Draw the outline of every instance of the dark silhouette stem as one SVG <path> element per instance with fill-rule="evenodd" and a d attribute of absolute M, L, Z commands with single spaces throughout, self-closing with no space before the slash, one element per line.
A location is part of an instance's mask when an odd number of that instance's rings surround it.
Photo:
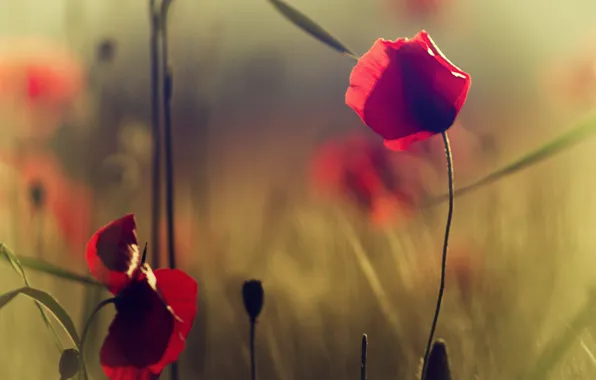
<path fill-rule="evenodd" d="M 162 22 L 161 28 L 162 46 L 162 62 L 161 66 L 162 70 L 163 88 L 164 124 L 165 164 L 165 178 L 166 192 L 165 190 L 166 206 L 167 241 L 168 253 L 168 263 L 170 268 L 176 268 L 175 254 L 174 223 L 174 195 L 173 162 L 172 135 L 172 121 L 171 102 L 173 86 L 173 77 L 171 69 L 169 65 L 168 52 L 167 16 L 171 0 L 164 0 L 162 4 L 161 18 Z"/>
<path fill-rule="evenodd" d="M 81 337 L 80 350 L 79 354 L 81 359 L 82 367 L 81 369 L 83 378 L 86 380 L 88 379 L 88 375 L 86 369 L 84 358 L 84 348 L 87 337 L 93 322 L 100 310 L 101 310 L 106 306 L 110 304 L 115 303 L 116 299 L 115 297 L 104 300 L 97 305 L 90 315 L 86 322 L 84 326 L 83 332 Z"/>
<path fill-rule="evenodd" d="M 150 10 L 150 58 L 151 70 L 150 74 L 151 96 L 152 130 L 153 141 L 152 164 L 151 214 L 151 245 L 153 252 L 151 262 L 151 266 L 155 268 L 159 267 L 160 251 L 160 224 L 161 202 L 161 158 L 160 97 L 159 74 L 159 40 L 160 16 L 156 9 L 156 0 L 150 0 L 149 6 Z"/>
<path fill-rule="evenodd" d="M 172 129 L 172 122 L 171 101 L 173 86 L 173 76 L 169 65 L 168 50 L 167 17 L 171 0 L 163 0 L 161 7 L 160 16 L 161 25 L 159 31 L 161 35 L 162 50 L 161 59 L 161 64 L 163 85 L 162 92 L 163 90 L 164 128 L 165 189 L 167 242 L 168 262 L 168 266 L 172 269 L 176 267 L 174 215 L 174 191 L 173 168 Z M 179 376 L 179 371 L 177 362 L 173 362 L 170 367 L 171 371 L 171 380 L 178 380 Z"/>
<path fill-rule="evenodd" d="M 366 334 L 363 334 L 362 338 L 361 349 L 361 364 L 360 379 L 362 380 L 366 380 L 367 378 L 367 347 L 368 343 Z"/>
<path fill-rule="evenodd" d="M 251 380 L 256 380 L 256 364 L 255 341 L 255 336 L 256 320 L 251 318 L 250 323 L 250 349 L 251 371 Z"/>
<path fill-rule="evenodd" d="M 448 176 L 448 185 L 449 203 L 442 254 L 441 271 L 440 283 L 436 306 L 427 344 L 425 352 L 421 379 L 425 380 L 428 367 L 428 361 L 434 338 L 436 328 L 439 316 L 444 293 L 447 255 L 448 247 L 448 243 L 452 219 L 453 215 L 454 195 L 453 164 L 449 138 L 446 131 L 442 133 L 447 164 Z"/>

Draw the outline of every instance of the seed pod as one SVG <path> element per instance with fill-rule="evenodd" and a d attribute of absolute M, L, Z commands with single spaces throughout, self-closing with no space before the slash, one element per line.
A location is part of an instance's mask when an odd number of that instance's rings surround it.
<path fill-rule="evenodd" d="M 452 380 L 446 344 L 444 340 L 439 339 L 434 342 L 430 354 L 425 379 L 422 380 Z"/>
<path fill-rule="evenodd" d="M 252 280 L 245 281 L 242 290 L 243 300 L 245 309 L 251 320 L 254 322 L 261 312 L 263 306 L 264 298 L 264 292 L 261 281 L 252 279 Z"/>
<path fill-rule="evenodd" d="M 80 366 L 80 357 L 79 352 L 75 349 L 67 349 L 62 352 L 59 364 L 59 372 L 62 379 L 68 379 L 72 378 L 79 372 Z"/>

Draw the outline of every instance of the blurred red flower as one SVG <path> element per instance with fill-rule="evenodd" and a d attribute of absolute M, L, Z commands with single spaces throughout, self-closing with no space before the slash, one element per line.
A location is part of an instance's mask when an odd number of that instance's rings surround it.
<path fill-rule="evenodd" d="M 542 79 L 545 93 L 553 104 L 559 106 L 564 105 L 569 106 L 591 107 L 596 105 L 596 51 L 593 49 L 587 52 L 583 50 L 578 54 L 569 54 L 563 55 L 564 59 L 554 63 L 546 68 L 542 75 Z"/>
<path fill-rule="evenodd" d="M 409 215 L 423 195 L 420 183 L 405 169 L 410 167 L 406 160 L 416 160 L 404 152 L 398 154 L 387 151 L 379 141 L 375 141 L 360 135 L 355 134 L 343 139 L 333 140 L 322 146 L 315 156 L 312 164 L 311 175 L 315 189 L 321 194 L 333 197 L 337 196 L 350 198 L 360 208 L 368 212 L 371 219 L 375 224 L 383 224 L 392 220 L 399 214 L 403 215 Z M 399 160 L 406 165 L 397 166 Z"/>
<path fill-rule="evenodd" d="M 361 57 L 351 73 L 349 87 L 346 93 L 346 102 L 361 118 L 365 124 L 385 139 L 386 146 L 394 150 L 404 150 L 413 143 L 445 131 L 453 124 L 466 99 L 471 83 L 471 77 L 448 60 L 437 47 L 426 31 L 421 31 L 412 39 L 403 38 L 392 41 L 378 39 L 370 50 Z"/>
<path fill-rule="evenodd" d="M 17 131 L 29 137 L 46 137 L 52 134 L 60 124 L 59 120 L 67 107 L 82 94 L 84 87 L 84 71 L 81 63 L 73 54 L 64 47 L 53 42 L 44 40 L 7 38 L 0 41 L 0 102 L 22 105 L 27 117 L 31 117 L 28 129 Z"/>
<path fill-rule="evenodd" d="M 101 364 L 107 377 L 112 380 L 151 380 L 158 379 L 165 366 L 177 360 L 183 350 L 197 311 L 197 299 L 198 287 L 196 281 L 182 271 L 174 269 L 159 269 L 154 272 L 143 260 L 138 244 L 136 226 L 133 213 L 106 224 L 91 237 L 87 247 L 86 257 L 91 274 L 106 286 L 116 297 L 115 305 L 117 313 L 109 328 L 108 335 L 104 341 L 100 353 Z"/>
<path fill-rule="evenodd" d="M 28 152 L 18 156 L 3 154 L 0 159 L 16 169 L 16 173 L 18 177 L 18 191 L 25 196 L 28 212 L 21 215 L 23 223 L 22 227 L 24 233 L 30 236 L 34 218 L 40 214 L 51 217 L 71 252 L 82 252 L 86 244 L 92 221 L 92 198 L 91 191 L 83 184 L 69 179 L 63 170 L 58 160 L 52 153 L 42 151 Z"/>

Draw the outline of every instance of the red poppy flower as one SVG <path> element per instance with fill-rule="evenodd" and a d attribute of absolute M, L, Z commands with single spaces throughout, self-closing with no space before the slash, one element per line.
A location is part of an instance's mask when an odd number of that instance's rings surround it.
<path fill-rule="evenodd" d="M 183 350 L 197 311 L 197 282 L 180 270 L 170 269 L 159 269 L 154 272 L 142 259 L 138 244 L 134 215 L 130 214 L 108 224 L 97 231 L 90 240 L 87 247 L 86 257 L 90 271 L 95 278 L 105 284 L 111 292 L 117 296 L 116 307 L 117 313 L 110 326 L 108 334 L 101 347 L 100 360 L 105 374 L 112 380 L 151 380 L 158 379 L 165 366 L 177 360 Z"/>
<path fill-rule="evenodd" d="M 315 188 L 319 193 L 331 196 L 346 196 L 362 209 L 369 213 L 372 221 L 376 224 L 383 224 L 391 220 L 397 215 L 409 214 L 420 199 L 422 193 L 419 182 L 405 171 L 408 165 L 397 166 L 396 161 L 416 160 L 405 153 L 397 154 L 390 152 L 379 143 L 359 135 L 352 135 L 342 140 L 333 140 L 323 146 L 314 159 L 311 174 Z"/>
<path fill-rule="evenodd" d="M 21 212 L 20 218 L 23 224 L 21 226 L 23 233 L 30 237 L 32 228 L 35 228 L 35 220 L 40 214 L 49 217 L 54 222 L 61 237 L 71 252 L 81 252 L 84 248 L 91 229 L 92 207 L 92 198 L 91 191 L 83 184 L 70 179 L 63 170 L 59 161 L 52 153 L 40 151 L 27 152 L 17 157 L 6 153 L 2 155 L 0 159 L 14 169 L 17 176 L 18 193 L 22 196 L 23 203 L 19 203 L 19 209 L 27 209 L 27 212 Z"/>
<path fill-rule="evenodd" d="M 403 38 L 393 41 L 379 39 L 367 53 L 361 57 L 351 73 L 349 87 L 346 94 L 346 103 L 360 116 L 364 123 L 385 139 L 385 145 L 394 150 L 404 150 L 411 144 L 447 130 L 454 122 L 466 99 L 472 81 L 469 75 L 454 65 L 445 57 L 425 31 L 421 31 L 412 39 Z"/>

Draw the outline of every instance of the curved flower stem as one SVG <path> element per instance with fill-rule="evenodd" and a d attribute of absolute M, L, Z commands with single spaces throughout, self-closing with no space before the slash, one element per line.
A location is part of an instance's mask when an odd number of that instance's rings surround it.
<path fill-rule="evenodd" d="M 446 131 L 442 133 L 445 150 L 448 174 L 448 180 L 449 202 L 443 247 L 442 253 L 441 272 L 439 291 L 437 302 L 425 352 L 421 379 L 425 380 L 426 374 L 428 367 L 428 361 L 440 312 L 444 292 L 445 284 L 446 265 L 448 246 L 448 242 L 453 214 L 454 198 L 453 161 L 451 152 L 450 142 Z"/>
<path fill-rule="evenodd" d="M 116 299 L 117 298 L 113 297 L 108 299 L 104 300 L 98 304 L 90 315 L 85 324 L 81 338 L 80 349 L 80 355 L 82 366 L 82 374 L 84 379 L 87 380 L 88 376 L 86 369 L 84 357 L 84 347 L 86 339 L 93 321 L 101 309 L 110 304 L 115 303 Z"/>
<path fill-rule="evenodd" d="M 159 43 L 158 39 L 160 26 L 160 16 L 156 9 L 156 0 L 149 0 L 150 24 L 150 32 L 151 96 L 152 128 L 153 141 L 152 164 L 151 225 L 151 244 L 153 251 L 151 262 L 151 266 L 155 268 L 159 267 L 159 255 L 160 243 L 159 225 L 161 206 L 161 146 L 160 109 L 159 70 Z"/>
<path fill-rule="evenodd" d="M 255 337 L 256 321 L 253 317 L 250 320 L 250 342 L 249 340 L 250 348 L 251 371 L 251 380 L 256 380 L 256 362 L 255 341 Z"/>

